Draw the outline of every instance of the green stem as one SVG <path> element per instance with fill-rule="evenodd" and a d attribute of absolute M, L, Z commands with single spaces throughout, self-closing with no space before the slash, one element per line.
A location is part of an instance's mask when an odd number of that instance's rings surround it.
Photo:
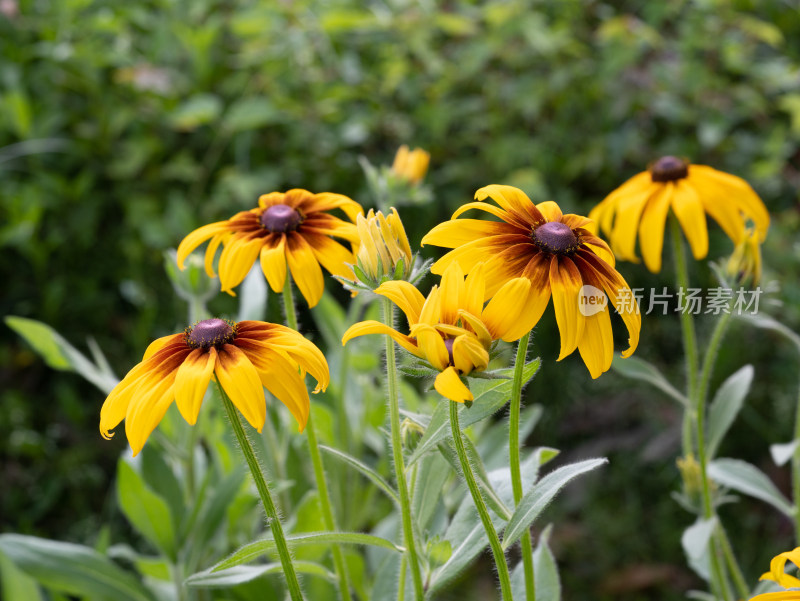
<path fill-rule="evenodd" d="M 720 526 L 717 531 L 722 551 L 728 571 L 730 572 L 734 585 L 737 590 L 737 596 L 742 599 L 750 599 L 750 592 L 746 580 L 733 552 L 726 530 Z"/>
<path fill-rule="evenodd" d="M 509 427 L 509 460 L 514 502 L 515 506 L 518 505 L 523 495 L 523 488 L 521 476 L 519 431 L 521 407 L 522 379 L 530 336 L 530 331 L 519 340 L 516 356 L 510 404 Z M 523 533 L 521 540 L 521 546 L 526 596 L 526 601 L 535 601 L 535 577 L 533 559 L 533 548 L 530 529 Z"/>
<path fill-rule="evenodd" d="M 245 458 L 259 493 L 272 532 L 292 601 L 303 601 L 303 597 L 278 514 L 271 495 L 250 441 L 246 434 L 242 423 L 237 411 L 221 385 L 217 381 L 217 386 L 225 408 L 241 450 Z"/>
<path fill-rule="evenodd" d="M 795 451 L 792 458 L 792 475 L 793 495 L 795 506 L 795 513 L 794 517 L 796 542 L 797 546 L 800 546 L 800 444 L 796 442 L 800 440 L 800 393 L 799 391 L 796 410 L 794 436 L 794 440 L 797 444 Z"/>
<path fill-rule="evenodd" d="M 508 566 L 496 531 L 483 498 L 477 484 L 465 449 L 459 422 L 458 411 L 458 404 L 453 401 L 448 401 L 450 405 L 450 422 L 453 439 L 460 462 L 462 472 L 487 535 L 497 568 L 500 582 L 502 600 L 507 601 L 513 599 Z"/>
<path fill-rule="evenodd" d="M 699 364 L 698 358 L 697 341 L 692 314 L 685 310 L 680 312 L 681 327 L 685 354 L 688 388 L 687 395 L 691 400 L 696 392 L 698 368 Z M 679 224 L 676 217 L 670 213 L 669 218 L 672 246 L 675 262 L 678 290 L 685 292 L 689 289 L 688 267 Z M 693 446 L 690 440 L 687 446 L 690 450 Z M 688 442 L 684 440 L 684 454 Z"/>
<path fill-rule="evenodd" d="M 332 508 L 320 450 L 311 413 L 309 412 L 305 430 L 312 462 L 324 526 L 328 531 L 333 532 L 337 530 Z M 331 548 L 341 599 L 345 601 L 351 601 L 351 596 L 347 578 L 347 572 L 343 554 L 341 548 L 335 544 Z M 297 331 L 297 319 L 293 296 L 291 279 L 287 271 L 287 277 L 283 290 L 283 298 L 286 315 L 287 326 Z"/>
<path fill-rule="evenodd" d="M 407 550 L 408 561 L 410 565 L 416 600 L 421 601 L 424 596 L 424 590 L 419 560 L 417 552 L 411 513 L 411 507 L 405 473 L 402 443 L 400 433 L 400 423 L 398 387 L 394 342 L 387 334 L 386 342 L 387 382 L 388 386 L 389 414 L 393 460 L 401 508 L 404 543 Z M 384 298 L 382 302 L 384 323 L 390 328 L 394 326 L 393 305 L 389 298 Z"/>

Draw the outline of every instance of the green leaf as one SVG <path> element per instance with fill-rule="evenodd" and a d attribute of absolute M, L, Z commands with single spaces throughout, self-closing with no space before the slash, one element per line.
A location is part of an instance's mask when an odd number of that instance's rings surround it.
<path fill-rule="evenodd" d="M 426 455 L 418 464 L 416 480 L 413 488 L 412 509 L 412 515 L 416 517 L 420 529 L 424 531 L 428 526 L 436 510 L 444 490 L 443 484 L 450 473 L 451 468 L 439 452 Z"/>
<path fill-rule="evenodd" d="M 170 116 L 171 125 L 176 129 L 188 131 L 195 129 L 200 126 L 215 121 L 222 111 L 222 102 L 216 95 L 210 94 L 197 94 L 187 100 L 176 108 Z"/>
<path fill-rule="evenodd" d="M 720 458 L 708 464 L 708 476 L 718 483 L 732 489 L 770 504 L 789 517 L 794 517 L 794 508 L 767 476 L 756 467 L 744 461 L 727 458 Z"/>
<path fill-rule="evenodd" d="M 395 551 L 403 552 L 403 548 L 398 546 L 386 539 L 365 533 L 345 532 L 320 532 L 316 533 L 305 533 L 290 535 L 285 538 L 290 548 L 297 546 L 323 544 L 350 544 L 375 546 Z M 246 545 L 213 567 L 212 572 L 243 564 L 253 560 L 275 549 L 275 542 L 271 539 L 258 540 Z"/>
<path fill-rule="evenodd" d="M 681 538 L 681 543 L 687 558 L 689 564 L 699 576 L 708 581 L 710 580 L 709 542 L 716 526 L 716 518 L 705 519 L 699 519 L 691 526 L 685 530 Z"/>
<path fill-rule="evenodd" d="M 618 373 L 627 378 L 646 382 L 657 388 L 673 399 L 686 407 L 690 405 L 688 399 L 670 384 L 667 380 L 655 366 L 644 360 L 637 357 L 631 357 L 624 359 L 619 356 L 615 356 L 612 363 L 612 368 Z"/>
<path fill-rule="evenodd" d="M 319 445 L 321 449 L 332 456 L 341 460 L 353 467 L 365 476 L 386 494 L 395 504 L 399 508 L 400 502 L 397 492 L 376 471 L 357 459 L 343 452 L 325 445 Z"/>
<path fill-rule="evenodd" d="M 175 535 L 168 505 L 164 499 L 149 489 L 137 471 L 121 457 L 117 465 L 117 496 L 119 505 L 126 517 L 141 534 L 171 558 L 175 560 Z"/>
<path fill-rule="evenodd" d="M 793 343 L 800 353 L 800 336 L 789 328 L 770 316 L 763 313 L 748 313 L 744 312 L 735 316 L 745 321 L 756 327 L 771 330 L 780 334 Z"/>
<path fill-rule="evenodd" d="M 548 525 L 539 537 L 539 541 L 533 554 L 534 563 L 535 585 L 536 597 L 537 601 L 560 601 L 561 597 L 561 584 L 557 564 L 553 554 L 549 547 L 549 540 L 552 529 L 552 525 Z"/>
<path fill-rule="evenodd" d="M 501 409 L 509 401 L 513 382 L 509 379 L 473 380 L 469 384 L 475 400 L 471 409 L 463 406 L 458 408 L 460 424 L 465 428 L 492 415 Z M 408 462 L 408 468 L 425 453 L 433 449 L 441 442 L 451 436 L 449 421 L 449 408 L 447 402 L 442 402 L 437 404 L 428 427 Z M 523 370 L 523 386 L 537 373 L 541 361 L 537 358 L 526 364 Z M 500 371 L 504 376 L 513 377 L 513 368 Z"/>
<path fill-rule="evenodd" d="M 228 110 L 224 118 L 223 126 L 229 133 L 237 133 L 250 130 L 254 130 L 280 121 L 281 114 L 266 97 L 250 97 L 236 101 Z"/>
<path fill-rule="evenodd" d="M 281 563 L 269 563 L 264 565 L 254 566 L 235 566 L 227 569 L 215 571 L 211 570 L 205 570 L 192 575 L 184 581 L 186 586 L 201 588 L 227 588 L 251 581 L 264 575 L 277 574 L 283 574 L 283 569 Z M 318 563 L 294 560 L 293 565 L 297 572 L 321 577 L 332 582 L 336 581 L 337 576 Z"/>
<path fill-rule="evenodd" d="M 7 316 L 4 321 L 8 326 L 24 338 L 45 361 L 49 367 L 59 370 L 74 371 L 93 384 L 107 395 L 114 387 L 119 382 L 110 371 L 96 365 L 68 342 L 50 326 L 35 320 L 14 316 Z"/>
<path fill-rule="evenodd" d="M 13 600 L 17 599 L 27 601 L 43 601 L 43 597 L 41 592 L 34 579 L 32 578 L 19 568 L 9 559 L 4 554 L 0 552 L 0 598 L 4 599 Z"/>
<path fill-rule="evenodd" d="M 528 530 L 534 521 L 565 485 L 575 478 L 608 463 L 606 458 L 596 458 L 582 461 L 561 467 L 548 474 L 537 483 L 532 490 L 523 497 L 508 523 L 503 539 L 503 550 L 507 549 L 517 541 L 524 531 Z"/>
<path fill-rule="evenodd" d="M 724 381 L 717 391 L 710 406 L 708 432 L 707 455 L 709 459 L 714 457 L 722 440 L 738 414 L 749 391 L 753 379 L 754 371 L 752 365 L 745 365 Z"/>
<path fill-rule="evenodd" d="M 800 441 L 800 440 L 795 440 L 788 443 L 770 445 L 770 453 L 774 462 L 778 466 L 782 466 L 788 462 L 794 455 Z"/>
<path fill-rule="evenodd" d="M 225 520 L 227 510 L 234 501 L 242 487 L 245 476 L 245 469 L 238 465 L 231 473 L 213 486 L 209 503 L 203 510 L 191 533 L 193 537 L 192 544 L 202 546 L 209 542 Z"/>
<path fill-rule="evenodd" d="M 112 599 L 116 601 L 155 601 L 153 594 L 131 574 L 123 570 L 106 557 L 86 546 L 15 534 L 1 534 L 0 539 L 0 551 L 20 569 L 44 586 L 67 594 L 89 599 Z"/>

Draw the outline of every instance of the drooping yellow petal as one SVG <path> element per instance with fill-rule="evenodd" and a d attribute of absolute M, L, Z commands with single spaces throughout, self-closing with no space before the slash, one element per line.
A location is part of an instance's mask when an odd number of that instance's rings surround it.
<path fill-rule="evenodd" d="M 548 222 L 559 222 L 562 220 L 563 214 L 558 205 L 552 201 L 545 201 L 536 205 L 536 207 L 544 216 Z"/>
<path fill-rule="evenodd" d="M 573 261 L 565 256 L 560 259 L 554 257 L 550 264 L 550 285 L 556 318 L 561 338 L 561 350 L 557 361 L 561 360 L 575 350 L 583 334 L 585 319 L 579 308 L 579 296 L 583 282 L 580 272 Z"/>
<path fill-rule="evenodd" d="M 184 263 L 189 254 L 198 247 L 202 243 L 218 234 L 228 231 L 228 221 L 220 221 L 203 226 L 193 231 L 184 238 L 179 245 L 177 251 L 177 264 L 180 269 L 184 269 Z"/>
<path fill-rule="evenodd" d="M 184 336 L 183 332 L 178 334 L 174 334 L 162 337 L 155 340 L 148 346 L 143 356 L 142 361 L 146 361 L 158 352 L 169 346 L 184 343 Z"/>
<path fill-rule="evenodd" d="M 706 178 L 696 178 L 692 180 L 686 180 L 687 184 L 695 190 L 701 202 L 706 213 L 713 218 L 731 240 L 737 245 L 743 239 L 745 226 L 743 217 L 737 205 L 729 202 L 724 190 Z"/>
<path fill-rule="evenodd" d="M 675 184 L 675 192 L 672 199 L 672 208 L 689 242 L 695 260 L 700 260 L 708 254 L 708 235 L 705 214 L 701 202 L 694 189 L 683 180 L 678 180 Z"/>
<path fill-rule="evenodd" d="M 515 187 L 507 185 L 502 185 L 492 184 L 479 189 L 475 194 L 475 199 L 481 201 L 488 197 L 492 198 L 504 209 L 513 215 L 537 221 L 543 220 L 544 218 L 527 195 L 519 189 Z"/>
<path fill-rule="evenodd" d="M 451 366 L 441 372 L 435 379 L 434 386 L 437 392 L 449 400 L 458 402 L 473 401 L 474 397 L 461 380 L 455 368 Z"/>
<path fill-rule="evenodd" d="M 521 300 L 527 298 L 531 288 L 531 282 L 528 278 L 520 277 L 509 281 L 493 296 L 483 311 L 481 318 L 494 339 L 502 338 L 508 342 L 507 335 L 509 331 L 516 328 L 521 317 L 521 313 L 527 309 Z"/>
<path fill-rule="evenodd" d="M 454 261 L 445 271 L 442 276 L 439 291 L 441 309 L 441 313 L 438 322 L 450 324 L 455 324 L 458 318 L 459 303 L 462 296 L 464 296 L 464 275 L 463 271 L 458 263 Z M 426 323 L 430 323 L 426 319 Z"/>
<path fill-rule="evenodd" d="M 509 224 L 515 221 L 515 217 L 506 211 L 499 207 L 481 202 L 470 202 L 460 206 L 452 215 L 450 219 L 454 220 L 466 211 L 474 209 L 488 213 L 497 217 L 507 224 Z"/>
<path fill-rule="evenodd" d="M 302 294 L 310 307 L 314 307 L 319 301 L 324 290 L 324 281 L 321 269 L 312 249 L 302 236 L 292 231 L 287 237 L 288 250 L 287 254 L 288 264 L 293 278 Z"/>
<path fill-rule="evenodd" d="M 666 182 L 662 186 L 660 191 L 650 198 L 644 209 L 639 226 L 639 238 L 641 250 L 645 264 L 651 272 L 656 273 L 661 270 L 663 242 L 666 219 L 674 192 L 674 182 Z"/>
<path fill-rule="evenodd" d="M 242 350 L 230 344 L 226 344 L 218 352 L 214 370 L 218 381 L 233 403 L 247 420 L 258 432 L 262 431 L 266 417 L 266 408 L 261 380 L 256 369 Z"/>
<path fill-rule="evenodd" d="M 352 271 L 350 265 L 355 264 L 355 257 L 348 249 L 329 237 L 313 235 L 307 235 L 306 239 L 310 245 L 318 262 L 329 272 L 334 275 L 347 278 L 348 277 L 352 278 Z"/>
<path fill-rule="evenodd" d="M 249 272 L 258 257 L 263 244 L 263 238 L 249 238 L 245 236 L 235 236 L 228 239 L 227 244 L 221 253 L 218 268 L 222 292 L 230 291 L 241 283 Z"/>
<path fill-rule="evenodd" d="M 417 288 L 408 282 L 399 280 L 397 281 L 387 281 L 380 285 L 374 292 L 389 299 L 404 312 L 407 318 L 409 325 L 415 325 L 419 320 L 419 316 L 425 301 L 425 297 L 421 294 Z"/>
<path fill-rule="evenodd" d="M 693 180 L 699 180 L 698 174 L 724 187 L 726 200 L 735 202 L 746 216 L 753 220 L 762 242 L 766 236 L 770 221 L 769 214 L 763 202 L 749 184 L 742 178 L 703 165 L 689 165 L 689 177 Z"/>
<path fill-rule="evenodd" d="M 134 457 L 140 452 L 149 436 L 161 420 L 174 399 L 174 383 L 176 370 L 172 370 L 168 375 L 143 384 L 135 391 L 133 400 L 130 404 L 125 419 L 125 431 Z"/>
<path fill-rule="evenodd" d="M 610 368 L 613 357 L 613 336 L 608 307 L 597 313 L 585 317 L 584 332 L 578 346 L 579 352 L 593 379 L 597 378 Z"/>
<path fill-rule="evenodd" d="M 183 418 L 191 425 L 195 425 L 204 396 L 213 373 L 217 352 L 213 346 L 207 350 L 201 349 L 194 349 L 186 358 L 177 371 L 175 382 L 175 396 L 176 404 Z"/>
<path fill-rule="evenodd" d="M 424 353 L 418 348 L 417 343 L 413 338 L 400 333 L 382 323 L 372 320 L 368 320 L 352 325 L 344 334 L 342 340 L 343 345 L 353 338 L 369 334 L 383 334 L 388 335 L 403 348 L 409 352 L 421 358 L 425 358 Z"/>
<path fill-rule="evenodd" d="M 470 327 L 475 333 L 480 343 L 487 348 L 491 345 L 493 338 L 486 325 L 479 317 L 463 310 L 459 310 L 459 318 Z"/>
<path fill-rule="evenodd" d="M 487 350 L 474 336 L 468 335 L 462 335 L 454 339 L 453 344 L 453 362 L 457 370 L 462 374 L 467 375 L 474 370 L 481 371 L 485 370 L 489 362 L 489 355 Z"/>
<path fill-rule="evenodd" d="M 608 230 L 610 234 L 610 242 L 615 254 L 623 260 L 638 263 L 639 259 L 635 251 L 637 234 L 642 213 L 655 194 L 652 188 L 647 188 L 635 194 L 628 195 L 619 199 L 617 215 L 612 229 Z"/>
<path fill-rule="evenodd" d="M 204 258 L 204 266 L 206 274 L 211 278 L 217 277 L 213 265 L 217 250 L 222 243 L 230 237 L 230 232 L 223 232 L 225 233 L 215 235 L 209 242 L 207 246 Z"/>
<path fill-rule="evenodd" d="M 777 583 L 784 588 L 793 588 L 800 587 L 800 579 L 789 574 L 785 574 L 785 565 L 787 561 L 791 561 L 795 566 L 800 567 L 800 547 L 794 548 L 794 550 L 782 553 L 774 557 L 770 563 L 770 571 L 762 575 L 759 580 L 771 580 Z"/>
<path fill-rule="evenodd" d="M 286 246 L 285 235 L 281 234 L 276 245 L 271 247 L 266 245 L 261 248 L 260 255 L 260 264 L 263 272 L 272 290 L 277 293 L 282 292 L 286 281 L 287 260 L 286 255 Z"/>
<path fill-rule="evenodd" d="M 344 195 L 333 193 L 324 192 L 315 194 L 302 205 L 302 209 L 307 212 L 323 212 L 335 209 L 339 209 L 343 211 L 351 222 L 355 222 L 358 215 L 363 214 L 363 210 L 360 204 Z"/>
<path fill-rule="evenodd" d="M 485 273 L 486 263 L 479 263 L 469 272 L 464 283 L 463 295 L 459 297 L 459 309 L 476 316 L 481 314 L 485 297 L 486 282 Z"/>
<path fill-rule="evenodd" d="M 418 348 L 431 365 L 439 370 L 444 370 L 449 363 L 449 354 L 442 338 L 438 331 L 432 326 L 425 323 L 419 323 L 411 328 L 410 335 L 416 338 Z"/>

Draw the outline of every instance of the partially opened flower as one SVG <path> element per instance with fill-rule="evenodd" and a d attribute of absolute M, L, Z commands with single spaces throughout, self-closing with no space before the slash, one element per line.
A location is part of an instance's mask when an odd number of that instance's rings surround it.
<path fill-rule="evenodd" d="M 292 189 L 285 193 L 275 192 L 259 197 L 259 207 L 238 213 L 229 219 L 204 226 L 188 234 L 179 245 L 177 259 L 181 270 L 187 256 L 203 242 L 210 240 L 205 255 L 205 267 L 209 277 L 214 277 L 213 262 L 219 246 L 223 246 L 218 265 L 221 289 L 228 293 L 241 283 L 257 259 L 273 291 L 281 293 L 286 280 L 287 264 L 299 289 L 311 307 L 317 304 L 324 290 L 324 280 L 320 265 L 333 274 L 343 277 L 353 277 L 348 264 L 353 264 L 355 260 L 351 250 L 330 238 L 334 236 L 356 244 L 359 240 L 354 220 L 363 211 L 360 205 L 346 196 L 330 193 L 313 194 L 303 189 Z M 352 222 L 343 221 L 327 212 L 340 208 Z"/>
<path fill-rule="evenodd" d="M 141 360 L 109 394 L 101 409 L 100 430 L 105 439 L 114 435 L 109 432 L 124 419 L 126 434 L 135 456 L 139 452 L 174 400 L 185 421 L 192 425 L 196 423 L 205 392 L 213 376 L 250 424 L 260 432 L 266 420 L 266 408 L 262 385 L 290 409 L 302 432 L 308 419 L 309 399 L 304 380 L 306 370 L 317 380 L 316 392 L 328 386 L 329 372 L 326 360 L 317 347 L 297 332 L 281 325 L 255 321 L 232 322 L 215 318 L 201 321 L 184 332 L 160 338 L 150 344 Z"/>
<path fill-rule="evenodd" d="M 390 214 L 385 217 L 381 211 L 375 213 L 371 208 L 366 217 L 359 215 L 356 220 L 360 243 L 357 255 L 357 266 L 361 273 L 355 272 L 364 283 L 376 286 L 386 278 L 404 279 L 410 274 L 412 266 L 412 254 L 406 233 L 396 209 L 392 208 Z M 396 273 L 399 267 L 401 273 Z"/>
<path fill-rule="evenodd" d="M 408 146 L 404 144 L 397 150 L 391 170 L 393 174 L 414 184 L 419 183 L 424 177 L 427 172 L 430 159 L 430 154 L 425 150 L 418 148 L 410 151 Z"/>
<path fill-rule="evenodd" d="M 673 156 L 665 156 L 654 162 L 648 170 L 633 177 L 611 193 L 591 211 L 589 217 L 598 222 L 602 230 L 608 234 L 611 247 L 619 259 L 635 262 L 639 261 L 635 248 L 638 233 L 639 245 L 646 266 L 652 272 L 660 272 L 665 224 L 668 213 L 672 211 L 680 224 L 690 244 L 694 258 L 698 260 L 706 257 L 708 250 L 707 214 L 712 217 L 736 245 L 744 239 L 747 222 L 752 221 L 758 234 L 759 241 L 763 242 L 769 226 L 769 215 L 762 201 L 745 180 L 707 166 L 691 164 L 687 161 Z"/>
<path fill-rule="evenodd" d="M 474 371 L 484 371 L 489 364 L 489 350 L 494 339 L 506 338 L 522 311 L 518 298 L 527 294 L 531 284 L 526 278 L 520 278 L 507 282 L 484 308 L 484 298 L 486 271 L 482 264 L 474 266 L 466 280 L 459 264 L 454 261 L 444 273 L 440 285 L 434 286 L 426 299 L 411 283 L 404 281 L 391 281 L 383 283 L 374 292 L 389 299 L 405 313 L 409 326 L 409 335 L 403 334 L 377 321 L 369 320 L 355 324 L 346 331 L 342 340 L 344 345 L 353 338 L 368 334 L 388 334 L 403 348 L 414 355 L 425 360 L 440 373 L 435 380 L 435 389 L 448 399 L 460 402 L 473 400 L 473 395 L 460 379 Z"/>
<path fill-rule="evenodd" d="M 728 274 L 734 281 L 743 285 L 751 285 L 756 286 L 760 282 L 761 276 L 761 251 L 758 233 L 754 228 L 748 228 L 743 238 L 736 246 L 726 265 L 726 270 Z"/>
<path fill-rule="evenodd" d="M 781 553 L 773 558 L 770 563 L 770 571 L 763 574 L 759 580 L 770 580 L 775 582 L 785 588 L 800 588 L 800 579 L 784 572 L 787 561 L 791 561 L 796 568 L 800 568 L 800 546 L 793 550 Z"/>
<path fill-rule="evenodd" d="M 613 339 L 608 304 L 609 298 L 621 315 L 629 332 L 629 348 L 622 353 L 623 357 L 631 356 L 638 344 L 641 320 L 637 302 L 624 279 L 614 268 L 614 257 L 606 243 L 585 228 L 591 225 L 590 219 L 574 214 L 563 214 L 556 203 L 549 201 L 535 205 L 520 189 L 503 185 L 491 185 L 477 190 L 475 197 L 479 202 L 490 196 L 500 207 L 481 202 L 466 203 L 455 212 L 452 220 L 436 225 L 421 242 L 454 249 L 435 263 L 430 270 L 440 274 L 456 261 L 469 273 L 479 262 L 486 261 L 486 298 L 493 296 L 506 282 L 519 277 L 529 279 L 530 286 L 526 293 L 518 296 L 514 302 L 522 309 L 518 319 L 509 324 L 504 340 L 515 340 L 531 330 L 542 316 L 552 296 L 554 310 L 561 337 L 560 361 L 577 348 L 592 377 L 596 378 L 609 369 L 613 356 Z M 498 217 L 502 222 L 457 218 L 468 209 L 478 209 Z"/>

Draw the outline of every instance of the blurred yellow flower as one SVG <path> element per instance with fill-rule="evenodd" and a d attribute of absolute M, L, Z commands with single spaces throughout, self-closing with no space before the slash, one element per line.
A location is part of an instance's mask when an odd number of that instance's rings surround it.
<path fill-rule="evenodd" d="M 363 211 L 360 205 L 346 196 L 330 193 L 313 194 L 303 189 L 292 189 L 285 193 L 275 192 L 260 196 L 258 208 L 238 213 L 229 219 L 204 226 L 188 234 L 178 246 L 177 261 L 181 270 L 187 256 L 203 242 L 210 240 L 205 255 L 205 267 L 209 277 L 214 277 L 213 262 L 218 246 L 223 245 L 218 267 L 222 291 L 228 292 L 241 283 L 259 257 L 263 272 L 273 291 L 281 292 L 286 281 L 287 263 L 293 278 L 311 308 L 317 304 L 324 290 L 324 280 L 320 265 L 333 274 L 346 278 L 353 277 L 349 265 L 356 261 L 351 250 L 333 240 L 331 235 L 357 244 L 358 236 L 355 220 Z M 327 212 L 340 208 L 352 222 L 343 221 Z"/>
<path fill-rule="evenodd" d="M 426 175 L 430 159 L 430 154 L 423 149 L 417 148 L 412 151 L 407 145 L 403 145 L 397 150 L 392 167 L 392 172 L 399 178 L 405 179 L 414 184 L 419 183 Z"/>
<path fill-rule="evenodd" d="M 755 286 L 760 282 L 762 269 L 761 266 L 761 251 L 758 233 L 754 228 L 748 228 L 742 240 L 736 245 L 735 249 L 728 261 L 726 268 L 727 273 L 734 281 L 745 285 L 749 284 Z"/>
<path fill-rule="evenodd" d="M 785 566 L 787 561 L 791 561 L 797 568 L 800 568 L 800 546 L 793 550 L 782 553 L 774 557 L 770 563 L 770 571 L 763 574 L 759 580 L 770 580 L 775 582 L 785 588 L 796 588 L 800 587 L 800 579 L 794 576 L 785 573 Z"/>
<path fill-rule="evenodd" d="M 266 420 L 266 408 L 262 385 L 291 410 L 302 431 L 308 419 L 310 399 L 303 378 L 307 370 L 317 381 L 316 392 L 328 386 L 329 372 L 326 360 L 317 347 L 297 332 L 284 326 L 258 321 L 231 322 L 214 318 L 201 321 L 183 332 L 157 339 L 148 346 L 140 363 L 135 366 L 111 392 L 101 408 L 100 430 L 105 439 L 114 436 L 110 431 L 124 419 L 126 434 L 134 455 L 138 454 L 174 400 L 182 416 L 191 426 L 196 423 L 204 395 L 213 375 L 248 422 L 260 433 Z"/>
<path fill-rule="evenodd" d="M 429 362 L 439 373 L 435 380 L 434 388 L 446 398 L 457 402 L 472 401 L 474 396 L 459 378 L 474 371 L 484 371 L 489 363 L 489 351 L 493 340 L 506 337 L 509 330 L 513 328 L 524 308 L 517 300 L 527 294 L 531 284 L 526 278 L 518 278 L 507 282 L 484 308 L 483 304 L 486 282 L 484 264 L 475 265 L 465 282 L 463 271 L 457 262 L 453 262 L 443 274 L 440 285 L 434 286 L 426 299 L 411 283 L 404 281 L 387 281 L 374 291 L 389 299 L 405 313 L 409 326 L 409 334 L 405 335 L 377 321 L 370 320 L 354 324 L 345 333 L 342 340 L 343 344 L 356 337 L 368 334 L 387 334 L 408 352 Z"/>
<path fill-rule="evenodd" d="M 751 598 L 750 601 L 800 601 L 800 591 L 780 591 L 776 592 L 764 593 Z"/>
<path fill-rule="evenodd" d="M 745 180 L 707 166 L 690 164 L 687 160 L 665 155 L 650 165 L 648 171 L 637 174 L 611 193 L 591 211 L 589 217 L 597 222 L 602 230 L 609 235 L 611 247 L 619 259 L 635 262 L 639 261 L 635 251 L 637 232 L 641 253 L 650 272 L 660 272 L 665 224 L 670 208 L 677 218 L 689 242 L 695 260 L 703 259 L 708 254 L 708 234 L 705 214 L 710 215 L 734 243 L 738 244 L 744 239 L 746 222 L 750 219 L 755 225 L 759 241 L 764 241 L 769 225 L 769 215 L 762 201 Z"/>
<path fill-rule="evenodd" d="M 377 285 L 386 277 L 394 279 L 398 265 L 402 263 L 402 272 L 397 279 L 403 279 L 410 273 L 412 260 L 412 252 L 402 223 L 396 210 L 392 208 L 390 214 L 386 217 L 379 210 L 376 214 L 371 208 L 366 217 L 358 214 L 356 222 L 360 241 L 359 250 L 357 254 L 357 264 L 359 268 L 370 282 L 363 282 Z"/>
<path fill-rule="evenodd" d="M 469 273 L 478 262 L 486 261 L 486 298 L 492 297 L 500 287 L 513 278 L 524 277 L 530 281 L 530 287 L 514 301 L 523 310 L 507 330 L 503 340 L 516 340 L 533 328 L 542 316 L 552 296 L 555 314 L 561 337 L 560 361 L 577 348 L 592 377 L 596 378 L 609 369 L 613 356 L 613 340 L 608 303 L 609 298 L 622 317 L 629 334 L 629 348 L 621 354 L 629 357 L 638 345 L 641 317 L 636 299 L 624 279 L 614 268 L 614 257 L 606 243 L 588 230 L 593 222 L 582 216 L 562 213 L 557 204 L 551 201 L 535 205 L 520 189 L 503 185 L 491 185 L 477 190 L 475 197 L 479 202 L 490 196 L 500 207 L 480 202 L 467 203 L 455 212 L 452 220 L 436 225 L 421 242 L 454 249 L 432 265 L 431 272 L 440 273 L 456 261 Z M 468 209 L 479 209 L 500 218 L 501 222 L 456 218 Z"/>

